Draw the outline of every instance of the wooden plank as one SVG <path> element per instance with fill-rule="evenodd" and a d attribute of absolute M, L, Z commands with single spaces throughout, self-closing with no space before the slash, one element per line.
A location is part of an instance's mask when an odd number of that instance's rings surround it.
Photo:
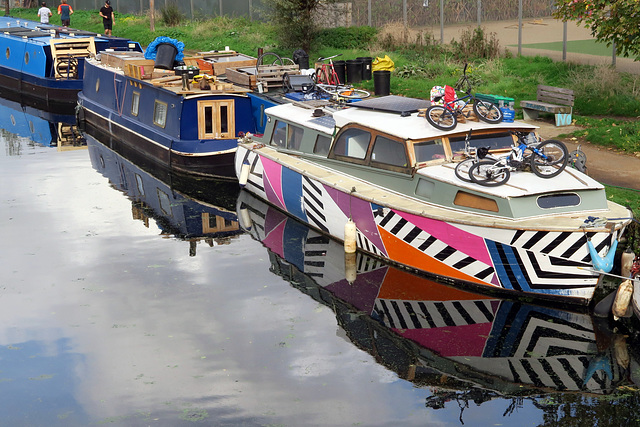
<path fill-rule="evenodd" d="M 539 111 L 556 114 L 566 114 L 572 112 L 572 107 L 570 106 L 552 104 L 544 102 L 530 101 L 525 100 L 520 102 L 520 108 L 527 108 Z"/>
<path fill-rule="evenodd" d="M 568 89 L 553 87 L 549 86 L 539 85 L 537 92 L 537 100 L 539 101 L 546 102 L 552 104 L 570 105 L 571 107 L 574 103 L 574 94 L 572 90 Z"/>
<path fill-rule="evenodd" d="M 247 73 L 241 69 L 231 68 L 227 68 L 226 73 L 226 79 L 234 83 L 253 88 L 255 88 L 257 83 L 256 76 Z"/>

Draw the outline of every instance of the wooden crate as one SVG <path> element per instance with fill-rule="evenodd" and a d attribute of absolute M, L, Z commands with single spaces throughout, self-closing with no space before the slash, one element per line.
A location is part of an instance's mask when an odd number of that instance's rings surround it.
<path fill-rule="evenodd" d="M 198 60 L 198 65 L 201 70 L 207 70 L 207 74 L 220 75 L 226 74 L 226 70 L 229 68 L 234 68 L 251 66 L 255 66 L 257 62 L 257 59 L 253 57 L 231 51 L 225 51 L 221 52 L 202 52 L 193 57 Z"/>
<path fill-rule="evenodd" d="M 111 67 L 123 69 L 125 68 L 125 60 L 144 60 L 144 54 L 140 52 L 105 52 L 107 51 L 101 53 L 101 63 L 102 63 Z"/>
<path fill-rule="evenodd" d="M 226 73 L 226 79 L 233 83 L 248 87 L 254 90 L 257 86 L 256 74 L 256 70 L 255 66 L 253 67 L 231 68 L 227 68 Z"/>
<path fill-rule="evenodd" d="M 124 69 L 125 75 L 138 79 L 151 79 L 154 69 L 154 60 L 136 59 L 132 59 L 125 61 L 124 65 Z"/>
<path fill-rule="evenodd" d="M 261 65 L 257 67 L 257 74 L 256 78 L 257 82 L 261 82 L 266 83 L 267 87 L 282 87 L 284 74 L 300 74 L 299 66 L 295 64 L 293 65 Z"/>

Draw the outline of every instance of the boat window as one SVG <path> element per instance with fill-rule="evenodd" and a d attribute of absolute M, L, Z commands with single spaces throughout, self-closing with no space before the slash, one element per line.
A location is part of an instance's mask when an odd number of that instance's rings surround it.
<path fill-rule="evenodd" d="M 270 143 L 271 145 L 275 145 L 277 147 L 285 147 L 286 139 L 286 123 L 278 120 L 275 122 L 274 129 Z"/>
<path fill-rule="evenodd" d="M 378 135 L 375 140 L 371 156 L 371 160 L 378 163 L 382 163 L 395 166 L 406 167 L 408 163 L 408 161 L 404 142 L 391 139 L 384 136 Z"/>
<path fill-rule="evenodd" d="M 510 132 L 500 132 L 497 133 L 473 135 L 472 133 L 469 143 L 470 147 L 488 147 L 491 149 L 509 149 L 514 141 Z M 457 137 L 449 138 L 450 147 L 454 156 L 463 154 L 464 152 L 466 135 Z"/>
<path fill-rule="evenodd" d="M 299 126 L 294 126 L 290 124 L 288 127 L 288 139 L 287 148 L 294 150 L 299 150 L 300 148 L 304 130 Z"/>
<path fill-rule="evenodd" d="M 438 159 L 445 159 L 445 153 L 444 148 L 441 138 L 436 140 L 428 141 L 414 144 L 414 149 L 417 163 L 420 163 Z"/>
<path fill-rule="evenodd" d="M 544 209 L 548 209 L 562 207 L 578 206 L 580 204 L 581 200 L 578 194 L 572 193 L 564 193 L 560 194 L 556 194 L 541 196 L 537 198 L 537 203 L 540 208 Z"/>
<path fill-rule="evenodd" d="M 24 58 L 25 64 L 28 64 L 29 62 L 29 53 L 27 52 L 25 52 L 25 56 Z"/>
<path fill-rule="evenodd" d="M 165 215 L 169 217 L 172 217 L 171 204 L 170 198 L 169 198 L 168 194 L 158 188 L 156 189 L 160 208 Z"/>
<path fill-rule="evenodd" d="M 316 141 L 314 148 L 314 154 L 323 155 L 321 156 L 326 156 L 329 152 L 331 142 L 331 138 L 325 135 L 318 135 Z"/>
<path fill-rule="evenodd" d="M 139 110 L 140 92 L 134 91 L 133 91 L 132 95 L 131 114 L 134 116 L 138 116 L 139 112 Z"/>
<path fill-rule="evenodd" d="M 163 102 L 156 100 L 155 102 L 153 120 L 154 124 L 158 126 L 163 128 L 166 126 L 167 108 L 167 104 Z"/>
<path fill-rule="evenodd" d="M 198 102 L 198 139 L 228 139 L 235 137 L 235 125 L 234 121 L 235 113 L 233 100 L 204 100 Z"/>
<path fill-rule="evenodd" d="M 6 49 L 6 58 L 9 59 L 10 57 L 10 50 L 8 46 Z"/>
<path fill-rule="evenodd" d="M 495 200 L 485 197 L 480 196 L 462 191 L 458 191 L 454 199 L 454 205 L 471 208 L 493 212 L 498 212 L 499 210 L 497 203 Z"/>
<path fill-rule="evenodd" d="M 145 194 L 142 177 L 138 174 L 136 173 L 135 175 L 137 187 L 139 194 L 139 195 L 144 196 Z"/>
<path fill-rule="evenodd" d="M 364 130 L 355 128 L 351 128 L 340 134 L 340 135 L 335 145 L 334 152 L 335 155 L 344 156 L 360 159 L 364 159 L 366 155 L 369 143 L 371 137 L 370 133 Z"/>
<path fill-rule="evenodd" d="M 435 187 L 435 183 L 431 181 L 423 179 L 419 179 L 418 184 L 415 191 L 416 195 L 418 195 L 427 198 L 431 198 Z"/>
<path fill-rule="evenodd" d="M 100 80 L 98 77 L 96 80 L 95 88 L 96 94 L 99 90 L 100 84 Z"/>

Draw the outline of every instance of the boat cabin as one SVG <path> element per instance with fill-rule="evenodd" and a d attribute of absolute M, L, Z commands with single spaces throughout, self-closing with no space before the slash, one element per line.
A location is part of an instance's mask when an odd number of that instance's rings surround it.
<path fill-rule="evenodd" d="M 532 140 L 536 137 L 536 127 L 522 122 L 491 124 L 472 121 L 461 123 L 453 131 L 442 131 L 434 128 L 416 112 L 401 114 L 355 107 L 334 111 L 326 109 L 306 109 L 296 105 L 284 104 L 266 110 L 268 119 L 262 141 L 282 152 L 301 157 L 318 164 L 381 187 L 437 206 L 509 219 L 521 219 L 570 212 L 602 210 L 608 209 L 604 186 L 574 169 L 567 169 L 555 178 L 544 179 L 527 172 L 514 172 L 506 184 L 496 187 L 486 187 L 457 178 L 454 171 L 456 163 L 464 159 L 465 140 L 468 136 L 470 147 L 487 147 L 495 154 L 508 154 L 516 140 L 511 131 L 528 131 Z"/>

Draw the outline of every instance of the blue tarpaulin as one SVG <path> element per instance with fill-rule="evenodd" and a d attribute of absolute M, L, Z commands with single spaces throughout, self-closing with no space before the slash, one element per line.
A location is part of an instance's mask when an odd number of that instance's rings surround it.
<path fill-rule="evenodd" d="M 178 52 L 175 58 L 176 61 L 181 61 L 184 57 L 183 51 L 184 49 L 184 43 L 168 37 L 164 36 L 160 36 L 150 43 L 145 51 L 144 55 L 145 59 L 149 59 L 156 60 L 157 49 L 158 45 L 162 43 L 167 43 L 171 44 L 176 47 Z"/>

